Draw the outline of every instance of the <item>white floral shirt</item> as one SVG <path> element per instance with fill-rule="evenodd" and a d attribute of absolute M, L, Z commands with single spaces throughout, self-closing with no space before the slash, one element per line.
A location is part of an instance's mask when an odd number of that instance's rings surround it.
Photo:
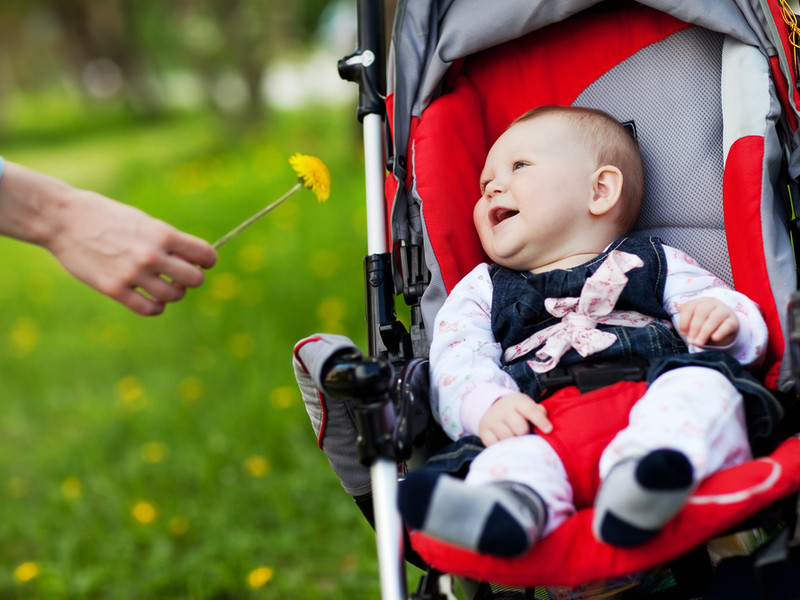
<path fill-rule="evenodd" d="M 501 369 L 503 351 L 493 335 L 491 325 L 492 284 L 488 263 L 477 266 L 455 286 L 436 317 L 430 354 L 433 414 L 449 437 L 455 440 L 466 434 L 477 434 L 480 420 L 492 404 L 503 396 L 519 392 L 519 388 L 512 378 Z M 671 316 L 676 330 L 680 327 L 678 308 L 684 303 L 695 298 L 710 297 L 720 300 L 734 311 L 739 320 L 739 330 L 736 339 L 729 346 L 698 347 L 689 345 L 689 353 L 713 349 L 725 352 L 747 367 L 755 367 L 763 360 L 768 334 L 765 322 L 757 305 L 745 296 L 731 289 L 716 276 L 700 267 L 696 261 L 682 251 L 663 245 L 667 260 L 667 273 L 662 305 Z"/>

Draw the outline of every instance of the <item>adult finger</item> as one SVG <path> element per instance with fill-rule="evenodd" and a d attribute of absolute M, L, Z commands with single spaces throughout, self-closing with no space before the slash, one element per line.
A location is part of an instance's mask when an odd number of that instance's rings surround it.
<path fill-rule="evenodd" d="M 205 278 L 203 270 L 179 256 L 170 255 L 158 263 L 152 271 L 165 275 L 175 283 L 183 286 L 192 288 L 200 286 L 203 282 Z"/>
<path fill-rule="evenodd" d="M 132 288 L 129 288 L 111 297 L 119 302 L 134 312 L 143 316 L 156 316 L 163 312 L 165 307 L 164 303 L 155 299 L 148 298 Z"/>
<path fill-rule="evenodd" d="M 166 244 L 166 250 L 171 253 L 180 256 L 193 265 L 198 265 L 204 268 L 210 268 L 216 263 L 217 257 L 217 253 L 208 242 L 202 239 L 180 231 L 176 230 Z"/>
<path fill-rule="evenodd" d="M 166 281 L 157 275 L 153 275 L 146 278 L 141 282 L 139 287 L 155 299 L 163 303 L 175 302 L 183 298 L 186 292 L 186 288 L 178 283 Z"/>

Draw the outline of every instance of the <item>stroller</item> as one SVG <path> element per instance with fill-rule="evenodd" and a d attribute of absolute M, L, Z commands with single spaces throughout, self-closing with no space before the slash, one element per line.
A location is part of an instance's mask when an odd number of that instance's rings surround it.
<path fill-rule="evenodd" d="M 365 358 L 349 339 L 323 334 L 303 339 L 295 348 L 295 372 L 320 445 L 345 488 L 376 528 L 383 599 L 406 599 L 403 549 L 408 560 L 431 566 L 414 598 L 448 598 L 440 572 L 482 583 L 469 593 L 474 598 L 516 597 L 500 585 L 519 589 L 517 598 L 534 597 L 534 585 L 565 589 L 642 572 L 669 562 L 679 587 L 653 598 L 800 598 L 800 592 L 781 585 L 800 581 L 800 525 L 797 518 L 800 483 L 800 444 L 795 403 L 800 353 L 800 296 L 796 297 L 795 206 L 800 199 L 800 139 L 796 18 L 783 0 L 721 0 L 711 3 L 592 0 L 483 2 L 479 0 L 401 1 L 397 10 L 385 84 L 381 2 L 359 0 L 359 50 L 339 63 L 340 75 L 360 85 L 359 119 L 363 120 L 369 233 L 365 270 L 369 351 Z M 761 306 L 771 335 L 760 377 L 784 404 L 783 440 L 769 455 L 718 473 L 703 482 L 677 517 L 651 542 L 633 549 L 610 548 L 593 540 L 590 507 L 581 510 L 524 556 L 512 559 L 491 557 L 450 546 L 417 532 L 404 532 L 396 507 L 397 478 L 441 445 L 442 435 L 432 422 L 426 403 L 428 333 L 449 290 L 478 263 L 486 261 L 471 219 L 481 167 L 489 147 L 518 114 L 546 103 L 600 108 L 635 130 L 642 150 L 646 181 L 644 206 L 633 235 L 654 236 L 682 249 Z M 769 529 L 771 541 L 750 558 L 723 560 L 712 575 L 704 543 L 709 539 L 744 527 Z M 393 297 L 401 292 L 412 313 L 409 331 L 396 319 Z M 604 372 L 571 375 L 578 387 L 609 376 Z"/>

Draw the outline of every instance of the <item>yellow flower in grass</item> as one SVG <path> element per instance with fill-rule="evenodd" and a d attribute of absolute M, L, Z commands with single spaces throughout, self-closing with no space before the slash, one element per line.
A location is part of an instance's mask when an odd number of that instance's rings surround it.
<path fill-rule="evenodd" d="M 253 589 L 261 588 L 272 579 L 274 573 L 272 568 L 265 566 L 261 566 L 251 571 L 248 576 L 248 584 Z"/>
<path fill-rule="evenodd" d="M 13 572 L 13 578 L 18 583 L 26 583 L 38 576 L 40 571 L 38 563 L 30 561 L 21 564 L 16 567 Z"/>
<path fill-rule="evenodd" d="M 305 187 L 313 191 L 319 202 L 325 202 L 330 196 L 330 173 L 326 166 L 319 158 L 298 153 L 289 158 L 290 164 L 297 174 L 299 181 L 286 193 L 278 199 L 239 225 L 214 243 L 212 247 L 217 249 L 285 201 L 301 188 Z"/>
<path fill-rule="evenodd" d="M 157 441 L 152 441 L 143 444 L 140 450 L 140 454 L 143 461 L 148 463 L 155 464 L 163 462 L 165 460 L 168 450 L 165 444 Z"/>
<path fill-rule="evenodd" d="M 261 456 L 256 455 L 248 458 L 245 462 L 245 468 L 250 475 L 257 478 L 267 475 L 271 469 L 271 465 L 267 459 Z"/>
<path fill-rule="evenodd" d="M 304 187 L 312 190 L 317 197 L 319 202 L 324 202 L 329 198 L 331 181 L 329 171 L 326 166 L 319 158 L 298 153 L 289 158 L 290 164 L 298 175 L 298 178 L 302 180 Z"/>
<path fill-rule="evenodd" d="M 81 482 L 77 477 L 71 476 L 63 480 L 60 487 L 63 495 L 68 498 L 73 499 L 80 497 L 82 495 L 83 489 Z"/>
<path fill-rule="evenodd" d="M 157 512 L 155 508 L 151 503 L 144 501 L 140 501 L 135 504 L 131 510 L 131 513 L 135 520 L 141 524 L 147 525 L 153 522 L 157 516 Z"/>

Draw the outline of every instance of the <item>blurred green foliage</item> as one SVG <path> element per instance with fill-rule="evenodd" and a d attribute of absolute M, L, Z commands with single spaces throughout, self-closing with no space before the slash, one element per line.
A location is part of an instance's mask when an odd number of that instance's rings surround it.
<path fill-rule="evenodd" d="M 374 536 L 319 450 L 291 372 L 293 343 L 317 331 L 346 334 L 365 348 L 362 262 L 366 241 L 361 135 L 354 104 L 268 110 L 262 92 L 271 61 L 303 57 L 325 41 L 319 25 L 353 2 L 248 0 L 6 0 L 0 4 L 0 152 L 5 158 L 143 209 L 185 231 L 213 241 L 286 191 L 296 180 L 287 158 L 296 151 L 321 157 L 332 173 L 331 199 L 323 205 L 304 190 L 223 248 L 204 285 L 155 319 L 140 318 L 74 280 L 43 250 L 0 237 L 0 598 L 96 599 L 374 598 L 379 595 Z"/>
<path fill-rule="evenodd" d="M 318 449 L 291 372 L 291 350 L 297 340 L 317 331 L 344 333 L 364 347 L 362 259 L 366 246 L 360 130 L 352 109 L 317 107 L 274 115 L 270 122 L 235 129 L 215 111 L 192 112 L 144 121 L 117 103 L 87 111 L 81 101 L 65 101 L 52 91 L 12 97 L 5 107 L 10 126 L 0 141 L 4 157 L 136 206 L 195 235 L 214 240 L 288 189 L 296 181 L 287 158 L 296 151 L 319 156 L 332 171 L 331 200 L 321 205 L 305 190 L 220 250 L 219 263 L 208 273 L 205 285 L 155 319 L 140 318 L 69 277 L 46 251 L 0 238 L 0 510 L 0 598 L 377 598 L 378 581 L 373 535 Z"/>

